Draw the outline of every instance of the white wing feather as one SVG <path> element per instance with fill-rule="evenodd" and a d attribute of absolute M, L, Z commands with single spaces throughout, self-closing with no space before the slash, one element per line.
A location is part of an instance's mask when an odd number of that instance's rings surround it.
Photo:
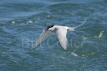
<path fill-rule="evenodd" d="M 54 32 L 50 31 L 46 31 L 46 33 L 44 29 L 43 31 L 38 38 L 34 44 L 32 48 L 33 49 L 34 49 L 40 45 L 48 36 L 49 35 Z"/>
<path fill-rule="evenodd" d="M 62 47 L 66 50 L 67 50 L 67 40 L 66 36 L 67 30 L 63 28 L 59 29 L 56 31 L 57 36 Z"/>

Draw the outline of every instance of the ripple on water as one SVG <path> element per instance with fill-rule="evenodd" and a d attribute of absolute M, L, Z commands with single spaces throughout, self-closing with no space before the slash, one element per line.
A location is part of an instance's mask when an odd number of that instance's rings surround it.
<path fill-rule="evenodd" d="M 91 0 L 84 0 L 80 2 L 79 0 L 65 1 L 53 1 L 55 0 L 48 1 L 40 0 L 43 2 L 37 1 L 33 1 L 27 0 L 26 2 L 21 0 L 17 1 L 11 1 L 3 0 L 5 1 L 1 4 L 0 2 L 0 29 L 0 56 L 1 54 L 0 60 L 1 64 L 0 65 L 0 70 L 3 71 L 15 71 L 16 69 L 20 71 L 24 71 L 22 70 L 29 71 L 36 71 L 34 70 L 41 71 L 45 71 L 43 70 L 49 71 L 53 71 L 57 70 L 62 71 L 70 71 L 72 68 L 72 71 L 91 71 L 91 70 L 95 71 L 95 70 L 99 71 L 106 70 L 107 66 L 106 62 L 107 58 L 107 52 L 106 48 L 107 44 L 106 39 L 107 38 L 106 33 L 107 28 L 105 27 L 107 26 L 106 21 L 106 13 L 107 9 L 105 8 L 107 4 L 106 5 L 106 1 L 96 0 L 95 1 Z M 56 36 L 57 35 L 50 36 L 56 39 L 49 42 L 50 46 L 47 45 L 48 40 L 42 44 L 42 46 L 32 51 L 31 50 L 32 43 L 31 42 L 36 40 L 36 39 L 42 31 L 42 29 L 46 28 L 48 25 L 53 24 L 63 25 L 70 26 L 76 26 L 82 23 L 86 18 L 87 20 L 84 25 L 75 30 L 80 31 L 85 31 L 83 32 L 68 32 L 67 36 L 69 43 L 71 38 L 72 40 L 72 47 L 69 47 L 67 51 L 64 51 L 62 47 L 61 46 L 57 46 L 58 40 Z M 78 42 L 84 41 L 84 42 L 80 47 L 79 44 L 81 44 L 77 42 L 77 46 L 74 45 L 75 41 L 80 41 Z M 23 40 L 21 39 L 24 39 L 24 45 L 22 45 Z M 27 44 L 26 41 L 30 41 Z"/>

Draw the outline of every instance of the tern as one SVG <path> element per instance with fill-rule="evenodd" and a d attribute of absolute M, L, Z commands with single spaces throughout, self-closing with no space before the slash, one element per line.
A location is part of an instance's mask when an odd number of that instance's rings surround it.
<path fill-rule="evenodd" d="M 57 25 L 51 25 L 49 26 L 44 30 L 43 31 L 38 38 L 32 48 L 33 49 L 34 49 L 40 45 L 50 34 L 55 33 L 56 33 L 60 43 L 64 50 L 67 50 L 68 45 L 67 42 L 68 42 L 66 36 L 68 30 L 71 31 L 76 31 L 74 30 L 84 24 L 86 20 L 82 23 L 82 24 L 75 27 L 70 27 Z"/>

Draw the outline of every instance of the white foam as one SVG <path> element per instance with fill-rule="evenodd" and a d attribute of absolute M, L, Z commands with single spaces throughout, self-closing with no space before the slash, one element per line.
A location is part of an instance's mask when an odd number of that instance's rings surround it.
<path fill-rule="evenodd" d="M 99 35 L 99 37 L 103 37 L 102 36 L 104 32 L 105 31 L 101 31 Z"/>
<path fill-rule="evenodd" d="M 28 23 L 32 23 L 34 22 L 30 20 L 30 21 L 27 22 L 28 25 Z"/>
<path fill-rule="evenodd" d="M 12 21 L 12 24 L 15 24 L 15 21 Z"/>
<path fill-rule="evenodd" d="M 73 52 L 72 53 L 73 56 L 79 56 Z"/>

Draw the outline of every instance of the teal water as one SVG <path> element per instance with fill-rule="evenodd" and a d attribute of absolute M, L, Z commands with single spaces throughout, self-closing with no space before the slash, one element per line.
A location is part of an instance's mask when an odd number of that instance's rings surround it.
<path fill-rule="evenodd" d="M 25 1 L 19 0 L 18 1 L 12 0 L 1 0 L 0 3 L 0 71 L 107 71 L 107 7 L 107 1 L 105 0 L 81 0 L 83 1 L 77 0 L 31 0 L 23 0 Z M 43 44 L 34 50 L 32 52 L 31 48 L 37 37 L 39 36 L 43 29 L 52 24 L 66 26 L 74 27 L 81 24 L 85 19 L 87 19 L 86 20 L 85 24 L 77 29 L 75 30 L 80 31 L 84 31 L 82 32 L 68 32 L 67 37 L 69 46 L 67 51 L 63 50 L 63 48 L 59 45 L 58 40 L 55 34 L 51 35 Z"/>

